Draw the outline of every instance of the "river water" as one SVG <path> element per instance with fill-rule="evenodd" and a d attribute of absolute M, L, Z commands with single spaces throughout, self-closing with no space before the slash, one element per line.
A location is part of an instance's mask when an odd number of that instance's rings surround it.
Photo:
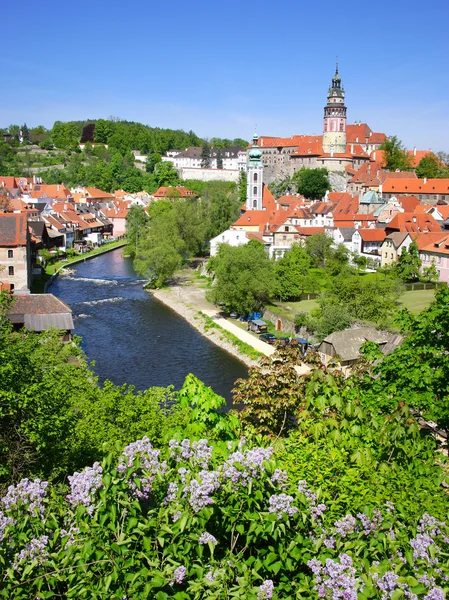
<path fill-rule="evenodd" d="M 72 307 L 75 328 L 74 333 L 82 337 L 82 347 L 90 361 L 95 361 L 94 369 L 101 382 L 107 379 L 118 385 L 128 383 L 141 390 L 154 386 L 167 386 L 172 384 L 179 389 L 188 373 L 193 373 L 207 385 L 229 400 L 235 379 L 247 376 L 247 368 L 238 360 L 202 336 L 181 317 L 143 290 L 144 281 L 138 278 L 132 266 L 132 260 L 123 257 L 121 248 L 73 266 L 76 271 L 75 275 L 59 276 L 48 290 Z"/>

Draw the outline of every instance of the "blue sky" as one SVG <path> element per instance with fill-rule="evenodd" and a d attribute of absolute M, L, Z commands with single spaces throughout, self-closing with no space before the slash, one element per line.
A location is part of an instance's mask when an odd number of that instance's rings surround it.
<path fill-rule="evenodd" d="M 1 92 L 0 127 L 11 123 L 52 126 L 54 121 L 115 116 L 156 126 L 189 129 L 204 137 L 251 137 L 256 123 L 259 134 L 284 136 L 320 133 L 327 90 L 338 54 L 348 109 L 348 122 L 365 121 L 375 130 L 398 135 L 408 147 L 449 151 L 449 4 L 448 0 L 354 2 L 286 0 L 236 0 L 104 1 L 19 0 L 6 2 L 1 13 L 5 34 L 0 55 Z"/>

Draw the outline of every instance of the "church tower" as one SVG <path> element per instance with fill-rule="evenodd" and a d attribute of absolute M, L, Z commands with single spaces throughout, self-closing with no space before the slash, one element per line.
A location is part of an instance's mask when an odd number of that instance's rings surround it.
<path fill-rule="evenodd" d="M 262 151 L 257 144 L 258 140 L 256 132 L 253 137 L 253 143 L 251 148 L 248 153 L 247 176 L 247 183 L 246 206 L 246 210 L 262 210 L 263 208 L 262 202 L 263 192 L 263 174 Z"/>
<path fill-rule="evenodd" d="M 328 91 L 327 104 L 324 109 L 323 153 L 346 153 L 346 107 L 344 103 L 345 94 L 344 89 L 341 85 L 341 79 L 339 75 L 337 62 L 335 74 L 332 80 L 332 84 Z"/>

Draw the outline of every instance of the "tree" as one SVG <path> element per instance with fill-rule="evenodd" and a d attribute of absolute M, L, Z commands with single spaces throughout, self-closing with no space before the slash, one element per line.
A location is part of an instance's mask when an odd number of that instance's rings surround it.
<path fill-rule="evenodd" d="M 252 240 L 247 244 L 242 246 L 234 247 L 224 244 L 219 246 L 218 254 L 209 261 L 208 268 L 214 275 L 214 283 L 208 295 L 213 302 L 225 306 L 229 312 L 235 311 L 240 314 L 245 315 L 262 308 L 271 294 L 274 282 L 273 267 L 264 249 L 263 244 L 256 240 Z"/>
<path fill-rule="evenodd" d="M 303 167 L 292 176 L 292 182 L 297 184 L 298 192 L 309 199 L 322 199 L 327 191 L 331 189 L 331 188 L 328 178 L 328 172 L 326 168 L 314 169 L 308 169 Z"/>
<path fill-rule="evenodd" d="M 246 203 L 247 191 L 247 175 L 245 171 L 240 171 L 239 175 L 238 184 L 238 190 L 239 200 L 241 205 L 245 205 Z"/>
<path fill-rule="evenodd" d="M 313 311 L 309 318 L 305 320 L 304 324 L 309 331 L 313 332 L 320 341 L 335 331 L 341 331 L 346 329 L 353 323 L 353 319 L 347 308 L 341 304 L 333 303 L 322 303 L 321 308 Z"/>
<path fill-rule="evenodd" d="M 394 267 L 396 275 L 405 282 L 411 282 L 419 280 L 422 263 L 421 259 L 419 257 L 419 251 L 416 242 L 412 242 L 410 245 L 408 250 L 404 247 L 398 258 L 398 260 Z"/>
<path fill-rule="evenodd" d="M 146 171 L 149 173 L 153 173 L 155 169 L 156 165 L 163 161 L 162 160 L 160 154 L 156 153 L 153 153 L 147 157 L 146 166 Z"/>
<path fill-rule="evenodd" d="M 303 293 L 308 280 L 309 271 L 311 264 L 311 257 L 301 245 L 293 244 L 290 250 L 288 250 L 282 258 L 274 263 L 275 283 L 274 290 L 274 294 L 282 300 L 287 300 L 297 298 Z"/>
<path fill-rule="evenodd" d="M 178 173 L 174 167 L 172 163 L 167 161 L 168 162 L 161 162 L 156 164 L 154 174 L 158 187 L 163 186 L 175 186 L 179 185 L 179 178 Z"/>
<path fill-rule="evenodd" d="M 143 238 L 147 234 L 149 223 L 149 216 L 145 209 L 142 206 L 132 205 L 129 211 L 126 220 L 126 235 L 128 243 L 127 251 L 131 256 L 135 256 L 138 246 L 139 238 Z"/>
<path fill-rule="evenodd" d="M 306 250 L 313 262 L 314 266 L 321 268 L 324 268 L 326 261 L 332 254 L 331 250 L 333 245 L 333 240 L 324 233 L 318 233 L 307 237 L 305 246 Z"/>
<path fill-rule="evenodd" d="M 378 148 L 384 152 L 384 157 L 382 167 L 383 168 L 390 171 L 408 171 L 412 169 L 412 165 L 411 160 L 407 151 L 400 140 L 395 136 L 390 137 L 386 139 L 386 141 Z"/>
<path fill-rule="evenodd" d="M 217 169 L 223 169 L 223 156 L 221 148 L 217 148 L 216 157 L 216 159 Z"/>
<path fill-rule="evenodd" d="M 439 280 L 439 274 L 434 261 L 432 264 L 428 266 L 423 268 L 422 273 L 422 279 L 426 282 L 438 282 Z"/>
<path fill-rule="evenodd" d="M 211 168 L 211 152 L 209 144 L 205 142 L 202 147 L 201 156 L 201 168 L 205 169 L 210 168 Z"/>
<path fill-rule="evenodd" d="M 30 142 L 30 132 L 25 122 L 21 130 L 22 131 L 22 135 L 23 143 L 25 144 L 29 144 Z"/>
<path fill-rule="evenodd" d="M 422 158 L 415 172 L 418 178 L 445 178 L 449 177 L 449 169 L 442 164 L 441 160 L 431 153 L 430 153 Z"/>
<path fill-rule="evenodd" d="M 152 245 L 148 241 L 142 243 L 137 252 L 133 265 L 138 274 L 143 277 L 148 278 L 151 286 L 158 288 L 165 284 L 181 266 L 182 262 L 182 258 L 180 254 L 167 239 L 162 239 Z"/>

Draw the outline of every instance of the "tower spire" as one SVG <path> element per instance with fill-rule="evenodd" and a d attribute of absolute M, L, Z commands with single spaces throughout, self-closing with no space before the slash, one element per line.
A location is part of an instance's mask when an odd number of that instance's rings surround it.
<path fill-rule="evenodd" d="M 332 148 L 335 153 L 344 153 L 346 150 L 346 107 L 344 102 L 345 94 L 344 89 L 341 84 L 341 79 L 339 72 L 338 56 L 337 55 L 335 74 L 332 79 L 332 84 L 328 91 L 327 103 L 324 109 L 323 149 L 325 153 L 330 153 Z"/>

